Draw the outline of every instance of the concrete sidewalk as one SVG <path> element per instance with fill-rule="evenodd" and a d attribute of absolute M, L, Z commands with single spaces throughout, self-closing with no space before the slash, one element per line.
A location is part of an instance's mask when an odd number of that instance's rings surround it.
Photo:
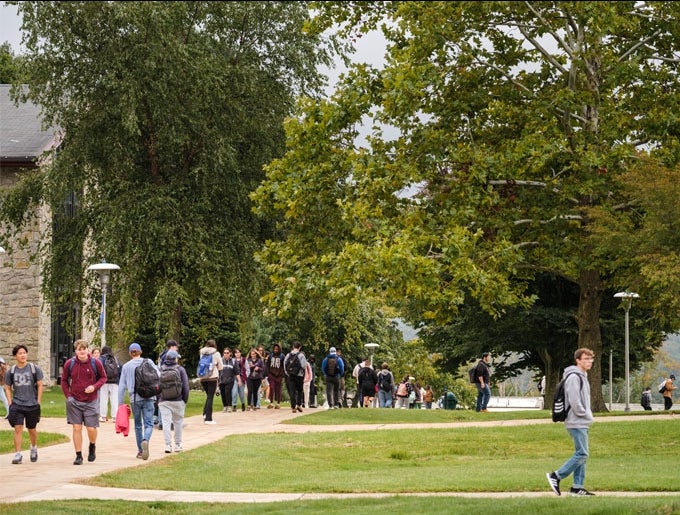
<path fill-rule="evenodd" d="M 166 457 L 162 431 L 155 430 L 150 442 L 150 456 L 147 462 L 136 458 L 137 450 L 133 431 L 126 437 L 115 433 L 114 423 L 100 423 L 97 444 L 97 460 L 77 467 L 72 464 L 75 454 L 71 442 L 39 449 L 39 460 L 32 464 L 26 451 L 22 465 L 10 465 L 13 453 L 0 455 L 0 461 L 5 469 L 0 496 L 0 503 L 48 500 L 84 499 L 185 502 L 254 503 L 332 498 L 381 498 L 396 495 L 391 493 L 341 494 L 267 493 L 234 493 L 216 492 L 209 494 L 202 492 L 128 489 L 96 487 L 78 484 L 79 481 L 121 468 L 140 466 Z M 209 444 L 229 435 L 272 432 L 293 433 L 385 430 L 421 428 L 441 428 L 527 425 L 552 423 L 550 419 L 423 424 L 375 424 L 320 426 L 281 424 L 286 420 L 300 416 L 287 409 L 277 410 L 264 409 L 255 412 L 215 413 L 216 425 L 205 425 L 201 417 L 191 417 L 185 420 L 183 441 L 185 451 Z M 408 494 L 400 493 L 400 496 L 436 496 L 480 498 L 543 497 L 555 496 L 547 488 L 545 492 L 531 492 L 459 493 L 453 492 Z M 63 433 L 71 438 L 71 427 L 62 419 L 44 418 L 37 427 L 39 432 Z M 677 496 L 678 492 L 598 492 L 598 496 Z M 640 416 L 606 417 L 609 422 L 644 418 Z M 656 415 L 653 419 L 675 419 L 675 415 Z M 84 456 L 87 450 L 87 438 L 84 431 Z"/>

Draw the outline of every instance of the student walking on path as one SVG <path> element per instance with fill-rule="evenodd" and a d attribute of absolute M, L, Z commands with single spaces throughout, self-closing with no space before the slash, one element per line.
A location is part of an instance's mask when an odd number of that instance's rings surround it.
<path fill-rule="evenodd" d="M 82 428 L 85 424 L 89 442 L 88 453 L 88 463 L 96 460 L 96 451 L 97 429 L 99 425 L 99 389 L 107 382 L 107 376 L 101 361 L 90 354 L 88 341 L 79 338 L 74 344 L 75 355 L 66 362 L 63 368 L 61 380 L 61 388 L 66 398 L 66 407 L 67 423 L 72 425 L 72 437 L 76 456 L 73 465 L 83 465 L 83 458 L 82 454 L 83 442 Z"/>
<path fill-rule="evenodd" d="M 550 486 L 554 493 L 560 496 L 560 482 L 573 473 L 573 483 L 569 492 L 569 496 L 590 496 L 595 495 L 585 489 L 586 463 L 589 456 L 589 441 L 588 430 L 594 419 L 590 404 L 590 388 L 587 375 L 593 364 L 594 354 L 590 349 L 580 348 L 575 351 L 575 356 L 576 365 L 567 367 L 564 372 L 565 383 L 565 406 L 568 410 L 565 427 L 573 440 L 575 451 L 572 457 L 568 460 L 557 470 L 546 474 Z"/>

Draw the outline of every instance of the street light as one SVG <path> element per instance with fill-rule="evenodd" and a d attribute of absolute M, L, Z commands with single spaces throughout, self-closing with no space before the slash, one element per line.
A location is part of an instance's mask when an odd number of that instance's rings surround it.
<path fill-rule="evenodd" d="M 370 364 L 372 368 L 373 366 L 373 354 L 375 349 L 379 347 L 379 344 L 375 343 L 368 343 L 363 346 L 368 349 L 369 349 L 370 357 Z"/>
<path fill-rule="evenodd" d="M 629 400 L 630 402 L 630 389 L 629 366 L 629 311 L 631 307 L 633 299 L 639 298 L 639 294 L 627 291 L 625 292 L 618 292 L 613 297 L 622 299 L 622 301 L 625 311 L 625 373 L 626 395 L 625 411 L 630 411 Z"/>
<path fill-rule="evenodd" d="M 103 262 L 89 266 L 88 270 L 96 271 L 99 275 L 100 283 L 102 290 L 102 311 L 100 319 L 101 345 L 102 349 L 106 344 L 106 293 L 110 277 L 110 272 L 116 270 L 120 270 L 119 265 Z"/>

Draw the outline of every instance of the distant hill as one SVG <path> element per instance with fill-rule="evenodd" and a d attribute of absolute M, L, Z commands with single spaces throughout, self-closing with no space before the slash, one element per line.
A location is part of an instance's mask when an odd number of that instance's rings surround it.
<path fill-rule="evenodd" d="M 668 336 L 664 343 L 662 347 L 665 352 L 672 358 L 677 361 L 680 361 L 680 334 L 673 334 Z"/>

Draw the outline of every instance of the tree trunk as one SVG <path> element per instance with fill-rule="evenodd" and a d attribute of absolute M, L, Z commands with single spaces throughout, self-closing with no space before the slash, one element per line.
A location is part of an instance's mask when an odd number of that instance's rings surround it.
<path fill-rule="evenodd" d="M 591 388 L 591 406 L 593 412 L 603 412 L 607 410 L 602 391 L 602 368 L 601 364 L 602 354 L 602 344 L 600 326 L 600 309 L 603 290 L 603 286 L 599 273 L 595 270 L 584 270 L 580 272 L 579 281 L 580 295 L 577 322 L 579 330 L 578 347 L 590 348 L 595 354 L 593 365 L 588 375 Z"/>

